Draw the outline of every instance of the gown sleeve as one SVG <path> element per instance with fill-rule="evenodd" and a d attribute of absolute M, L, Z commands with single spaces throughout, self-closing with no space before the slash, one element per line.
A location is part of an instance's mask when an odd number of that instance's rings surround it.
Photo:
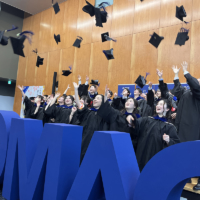
<path fill-rule="evenodd" d="M 78 93 L 79 97 L 83 96 L 83 95 L 87 96 L 88 95 L 88 91 L 89 85 L 81 84 L 80 86 L 79 84 Z"/>
<path fill-rule="evenodd" d="M 169 135 L 170 139 L 169 143 L 168 145 L 165 141 L 164 144 L 165 142 L 165 147 L 170 146 L 175 144 L 180 143 L 180 140 L 177 134 L 177 131 L 174 125 L 170 124 L 168 126 L 167 133 L 165 134 Z"/>
<path fill-rule="evenodd" d="M 81 124 L 85 119 L 86 119 L 88 115 L 91 111 L 86 107 L 88 106 L 84 106 L 84 108 L 82 109 L 78 109 L 77 112 L 77 118 Z"/>
<path fill-rule="evenodd" d="M 198 81 L 188 73 L 188 74 L 185 75 L 186 80 L 187 78 L 188 85 L 189 85 L 194 96 L 196 98 L 199 100 L 200 100 L 200 86 Z"/>
<path fill-rule="evenodd" d="M 168 97 L 167 95 L 168 89 L 166 82 L 165 84 L 163 80 L 159 80 L 159 88 L 161 92 L 161 97 L 167 99 Z"/>
<path fill-rule="evenodd" d="M 56 109 L 57 109 L 56 105 L 55 104 L 53 105 L 52 106 L 47 108 L 46 111 L 44 108 L 44 114 L 49 117 L 51 118 L 55 118 Z"/>
<path fill-rule="evenodd" d="M 30 99 L 29 99 L 26 95 L 24 99 L 25 107 L 26 111 L 32 108 L 34 104 L 32 103 Z"/>
<path fill-rule="evenodd" d="M 181 84 L 179 80 L 180 79 L 176 79 L 175 81 L 174 79 L 174 88 L 172 90 L 172 94 L 177 97 L 178 101 L 179 101 L 183 94 L 184 94 L 185 90 L 183 86 Z"/>
<path fill-rule="evenodd" d="M 119 111 L 120 102 L 121 98 L 117 97 L 119 98 L 113 98 L 112 104 L 111 105 L 114 109 L 118 109 Z"/>

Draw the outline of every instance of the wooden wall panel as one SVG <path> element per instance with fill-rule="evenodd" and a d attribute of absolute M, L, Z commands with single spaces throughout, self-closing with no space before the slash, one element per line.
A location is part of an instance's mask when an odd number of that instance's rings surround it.
<path fill-rule="evenodd" d="M 82 11 L 82 9 L 86 4 L 85 0 L 79 0 L 79 8 L 78 13 L 77 30 L 77 35 L 82 37 L 83 39 L 82 44 L 84 44 L 91 43 L 92 39 L 92 30 L 94 22 L 94 17 L 90 17 L 90 15 L 89 14 Z M 89 2 L 94 6 L 95 0 L 90 0 Z M 76 39 L 76 35 L 75 37 L 74 41 Z"/>
<path fill-rule="evenodd" d="M 73 47 L 69 47 L 71 48 L 63 49 L 62 52 L 61 69 L 59 73 L 59 90 L 62 94 L 65 91 L 68 85 L 69 84 L 70 84 L 70 88 L 67 93 L 68 94 L 74 94 L 74 90 L 72 80 L 73 80 L 74 72 L 74 60 L 75 48 Z M 68 76 L 62 76 L 62 70 L 69 70 L 69 66 L 72 65 L 72 73 Z"/>
<path fill-rule="evenodd" d="M 113 92 L 117 92 L 118 84 L 126 84 L 131 83 L 130 78 L 131 61 L 132 41 L 132 35 L 128 35 L 128 36 L 118 38 L 117 43 L 112 43 L 111 47 L 113 47 L 114 51 L 114 55 L 115 59 L 109 61 L 108 74 L 108 83 L 109 87 L 113 88 Z"/>
<path fill-rule="evenodd" d="M 142 2 L 139 0 L 135 0 L 135 4 L 134 23 L 134 33 L 142 32 L 145 31 L 149 30 L 158 29 L 159 27 L 160 8 L 160 0 L 146 0 Z"/>
<path fill-rule="evenodd" d="M 47 10 L 46 10 L 41 13 L 40 30 L 40 42 L 41 44 L 39 48 L 38 47 L 38 52 L 41 53 L 47 52 L 51 50 L 52 46 L 51 48 L 51 44 L 50 42 L 52 37 L 51 30 L 52 17 L 53 13 L 53 9 L 49 9 Z"/>
<path fill-rule="evenodd" d="M 114 0 L 113 6 L 112 21 L 112 26 L 111 35 L 112 37 L 116 37 L 128 35 L 133 33 L 133 26 L 134 8 L 134 1 L 132 0 L 122 0 L 124 1 L 118 0 Z"/>
<path fill-rule="evenodd" d="M 145 77 L 147 71 L 151 74 L 147 77 L 147 82 L 152 81 L 150 82 L 157 83 L 156 71 L 157 65 L 158 53 L 158 49 L 153 46 L 148 42 L 150 37 L 149 35 L 152 34 L 150 30 L 146 32 L 139 33 L 133 35 L 132 46 L 131 65 L 130 75 L 131 77 L 131 83 L 134 84 L 138 76 L 141 75 Z M 162 41 L 160 45 L 158 48 L 162 48 L 163 44 Z M 158 29 L 154 32 L 159 33 L 159 29 Z"/>
<path fill-rule="evenodd" d="M 186 11 L 187 15 L 187 17 L 183 19 L 186 21 L 191 21 L 192 19 L 192 0 L 161 0 L 161 4 L 160 21 L 160 27 L 164 27 L 182 23 L 182 21 L 181 21 L 175 17 L 176 11 L 176 6 L 180 7 L 181 6 L 183 5 Z"/>
<path fill-rule="evenodd" d="M 22 57 L 19 57 L 18 70 L 17 77 L 17 81 L 21 82 L 23 85 L 24 80 L 25 82 L 26 76 L 26 70 L 27 56 L 26 58 Z"/>
<path fill-rule="evenodd" d="M 103 28 L 101 27 L 97 27 L 96 25 L 96 21 L 94 17 L 93 29 L 92 38 L 92 42 L 100 41 L 101 39 L 101 34 L 106 32 L 110 32 L 110 34 L 111 34 L 110 30 L 111 31 L 112 18 L 112 14 L 113 6 L 110 6 L 106 8 L 107 14 L 108 12 L 107 22 L 105 23 L 103 23 Z"/>
<path fill-rule="evenodd" d="M 73 70 L 73 81 L 76 82 L 79 80 L 77 78 L 79 74 L 83 78 L 82 82 L 86 81 L 84 79 L 84 77 L 87 75 L 89 75 L 90 58 L 91 53 L 91 44 L 84 44 L 86 45 L 82 45 L 80 49 L 78 48 L 72 47 L 75 48 L 75 54 Z"/>
<path fill-rule="evenodd" d="M 192 23 L 191 42 L 190 40 L 191 44 L 190 59 L 190 71 L 191 75 L 192 75 L 196 78 L 200 78 L 200 58 L 199 54 L 200 50 L 200 22 L 199 20 L 197 21 L 193 21 Z"/>
<path fill-rule="evenodd" d="M 46 94 L 51 94 L 52 90 L 53 78 L 54 72 L 57 72 L 57 81 L 59 81 L 59 73 L 60 59 L 61 53 L 60 55 L 60 50 L 56 50 L 56 51 L 49 52 L 48 59 L 46 75 L 47 76 L 46 81 L 45 90 Z M 60 84 L 59 82 L 59 84 L 58 87 Z"/>
<path fill-rule="evenodd" d="M 161 45 L 159 49 L 158 47 L 158 67 L 161 71 L 162 69 L 164 73 L 163 79 L 164 78 L 166 82 L 171 83 L 172 83 L 174 78 L 174 74 L 172 68 L 173 65 L 178 65 L 176 66 L 181 67 L 181 63 L 184 61 L 187 61 L 189 65 L 190 63 L 190 49 L 191 39 L 191 35 L 190 31 L 189 34 L 190 40 L 186 41 L 185 45 L 184 46 L 174 45 L 177 35 L 178 32 L 182 26 L 180 25 L 177 25 L 169 27 L 160 29 L 159 32 L 160 35 L 164 36 L 165 39 L 162 42 L 162 47 Z M 180 81 L 185 82 L 185 78 L 182 76 L 183 72 L 181 69 L 180 74 Z M 191 24 L 187 26 L 189 26 L 189 28 L 191 28 Z"/>
<path fill-rule="evenodd" d="M 37 55 L 33 54 L 31 55 L 26 59 L 28 59 L 26 69 L 27 67 L 26 72 L 26 80 L 24 84 L 24 86 L 34 86 L 36 82 L 35 79 L 36 75 L 35 77 L 36 67 L 36 56 Z"/>
<path fill-rule="evenodd" d="M 63 49 L 66 48 L 71 47 L 73 44 L 76 38 L 77 34 L 77 22 L 78 16 L 79 4 L 79 0 L 69 0 L 65 2 L 65 9 L 63 25 L 63 33 L 62 38 L 61 38 L 63 42 L 60 42 L 63 44 L 61 44 Z"/>
<path fill-rule="evenodd" d="M 99 80 L 100 86 L 98 89 L 98 92 L 103 94 L 105 90 L 105 86 L 108 82 L 108 64 L 109 62 L 102 51 L 105 50 L 109 50 L 110 48 L 110 43 L 112 42 L 103 42 L 105 43 L 99 42 L 95 42 L 97 43 L 92 44 L 91 49 L 91 56 L 90 63 L 89 74 L 90 80 Z M 109 88 L 112 89 L 112 87 Z"/>
<path fill-rule="evenodd" d="M 193 5 L 192 16 L 192 20 L 199 20 L 200 18 L 200 11 L 199 13 L 200 7 L 200 1 L 198 0 L 193 0 Z"/>

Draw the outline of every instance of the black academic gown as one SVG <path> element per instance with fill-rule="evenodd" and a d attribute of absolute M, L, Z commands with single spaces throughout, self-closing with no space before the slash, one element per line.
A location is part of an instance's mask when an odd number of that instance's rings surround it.
<path fill-rule="evenodd" d="M 41 107 L 39 108 L 37 113 L 35 114 L 34 115 L 36 108 L 37 108 L 33 102 L 31 102 L 31 100 L 26 96 L 24 100 L 25 105 L 26 109 L 26 114 L 25 118 L 29 118 L 34 119 L 43 120 L 44 113 L 43 112 L 43 107 Z"/>
<path fill-rule="evenodd" d="M 69 123 L 69 118 L 71 113 L 71 109 L 69 109 L 62 107 L 57 107 L 55 104 L 51 106 L 47 108 L 48 109 L 44 111 L 46 116 L 50 118 L 54 118 L 55 119 L 55 123 L 64 123 L 69 124 L 70 122 Z"/>
<path fill-rule="evenodd" d="M 142 99 L 138 100 L 138 105 L 139 115 L 142 117 L 152 116 L 154 113 L 154 107 L 155 109 L 154 102 L 154 94 L 152 90 L 148 90 L 147 97 L 147 101 L 144 99 Z"/>
<path fill-rule="evenodd" d="M 83 126 L 82 142 L 81 149 L 81 163 L 83 159 L 88 147 L 93 135 L 95 131 L 99 131 L 108 130 L 108 126 L 104 119 L 100 116 L 98 115 L 98 111 L 93 111 L 88 109 L 86 105 L 84 108 L 80 110 L 79 108 L 77 111 L 77 122 L 73 124 Z"/>
<path fill-rule="evenodd" d="M 175 122 L 181 142 L 200 140 L 200 86 L 197 80 L 188 73 L 188 74 L 184 75 L 190 87 L 190 90 L 185 90 L 181 85 L 178 79 L 174 81 L 175 85 L 173 91 L 172 89 L 173 94 L 177 97 L 179 101 L 177 110 L 177 114 Z"/>
<path fill-rule="evenodd" d="M 110 106 L 109 101 L 106 101 L 100 108 L 98 112 L 98 113 L 106 122 L 108 126 L 108 130 L 113 131 L 117 131 L 122 132 L 129 133 L 131 138 L 134 149 L 135 151 L 137 147 L 137 137 L 135 133 L 135 129 L 129 126 L 129 125 L 126 119 L 128 115 L 124 114 L 116 109 Z M 135 118 L 137 118 L 135 114 L 133 115 L 131 115 Z"/>
<path fill-rule="evenodd" d="M 156 120 L 152 117 L 143 117 L 138 119 L 137 118 L 135 125 L 135 132 L 138 139 L 136 154 L 136 156 L 140 170 L 141 171 L 150 159 L 156 154 L 163 149 L 169 146 L 180 142 L 177 133 L 175 126 L 167 122 L 159 121 L 161 120 Z M 170 136 L 170 141 L 168 145 L 163 139 L 163 137 L 164 133 Z"/>
<path fill-rule="evenodd" d="M 124 109 L 125 107 L 125 105 L 127 98 L 117 97 L 118 98 L 113 98 L 113 102 L 112 100 L 111 106 L 115 109 L 120 111 Z"/>

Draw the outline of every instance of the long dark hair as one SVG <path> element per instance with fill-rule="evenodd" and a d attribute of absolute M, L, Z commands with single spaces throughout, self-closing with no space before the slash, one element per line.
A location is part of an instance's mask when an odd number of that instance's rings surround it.
<path fill-rule="evenodd" d="M 136 99 L 129 97 L 129 99 L 128 97 L 126 101 L 130 99 L 132 99 L 134 101 L 134 105 L 135 107 L 132 113 L 134 115 L 139 113 L 138 108 L 138 101 Z M 126 113 L 126 109 L 125 106 L 123 110 L 121 110 L 121 113 L 124 114 Z"/>
<path fill-rule="evenodd" d="M 88 104 L 87 106 L 90 107 L 91 105 L 91 100 L 89 96 L 87 95 L 83 95 L 79 98 L 82 99 L 84 99 L 82 100 Z"/>
<path fill-rule="evenodd" d="M 170 101 L 166 99 L 161 99 L 161 100 L 157 102 L 157 105 L 160 101 L 164 101 L 163 108 L 164 110 L 165 103 L 167 105 L 167 109 L 169 109 L 166 113 L 166 115 L 162 117 L 165 117 L 168 121 L 171 120 L 171 109 L 172 107 Z M 155 115 L 153 116 L 156 116 L 157 115 L 156 110 L 155 108 Z"/>

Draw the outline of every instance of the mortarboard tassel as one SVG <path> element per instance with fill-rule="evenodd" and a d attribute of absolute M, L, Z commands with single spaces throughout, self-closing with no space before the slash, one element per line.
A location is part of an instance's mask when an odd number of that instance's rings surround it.
<path fill-rule="evenodd" d="M 35 53 L 38 54 L 37 47 L 36 50 L 31 51 Z"/>
<path fill-rule="evenodd" d="M 72 69 L 72 65 L 70 65 L 69 67 L 70 71 Z"/>
<path fill-rule="evenodd" d="M 145 81 L 147 77 L 147 76 L 151 74 L 147 72 L 146 71 Z"/>
<path fill-rule="evenodd" d="M 118 41 L 114 39 L 106 35 L 104 36 L 107 41 L 113 40 L 112 41 L 116 42 Z"/>
<path fill-rule="evenodd" d="M 18 27 L 17 27 L 13 25 L 12 24 L 12 29 L 6 30 L 6 32 L 12 31 L 18 29 Z"/>
<path fill-rule="evenodd" d="M 20 33 L 19 32 L 18 36 L 22 36 L 22 35 L 26 37 L 26 40 L 27 38 L 30 44 L 32 43 L 32 37 L 31 39 L 32 35 L 33 35 L 35 34 L 31 31 L 24 31 Z"/>

